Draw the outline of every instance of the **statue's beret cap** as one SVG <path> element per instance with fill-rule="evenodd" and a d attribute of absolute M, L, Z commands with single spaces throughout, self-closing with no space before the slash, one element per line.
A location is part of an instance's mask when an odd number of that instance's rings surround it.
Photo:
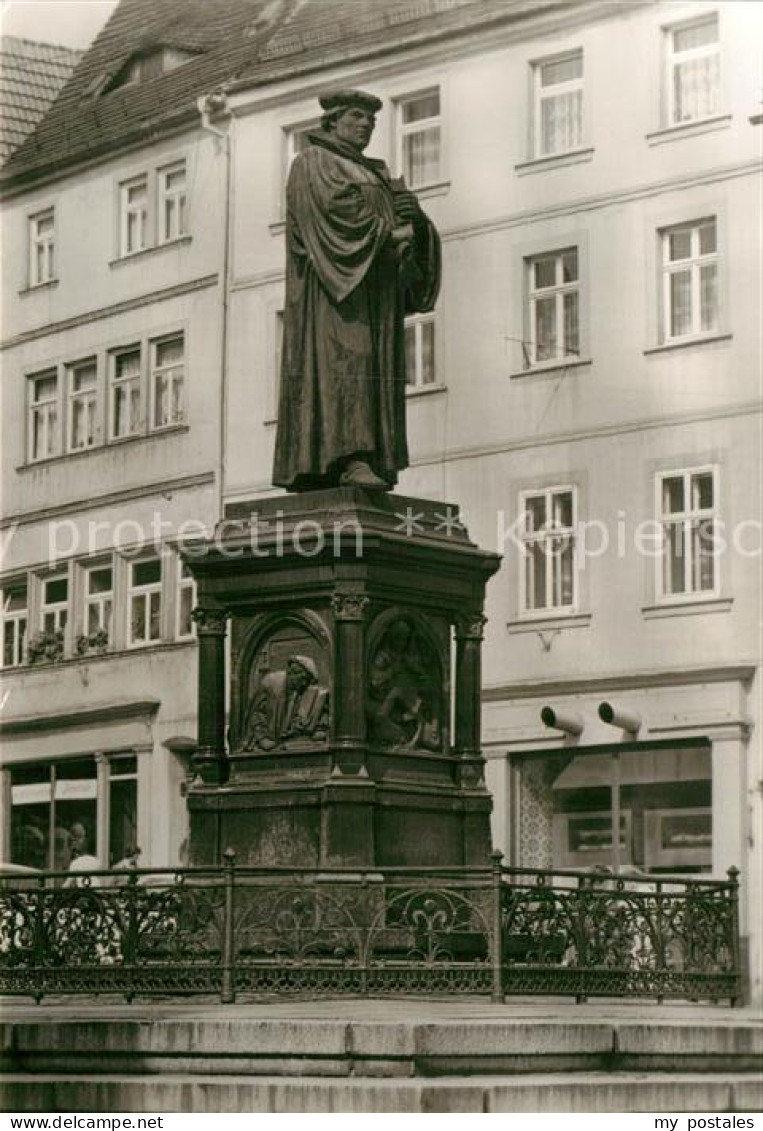
<path fill-rule="evenodd" d="M 319 102 L 324 111 L 329 112 L 346 106 L 360 106 L 374 113 L 380 111 L 383 105 L 382 101 L 377 97 L 364 91 L 353 89 L 339 89 L 325 92 L 319 96 Z"/>

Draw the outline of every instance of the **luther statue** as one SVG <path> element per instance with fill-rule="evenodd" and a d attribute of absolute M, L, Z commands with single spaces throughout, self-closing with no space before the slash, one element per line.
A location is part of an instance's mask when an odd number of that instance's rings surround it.
<path fill-rule="evenodd" d="M 346 484 L 389 491 L 408 462 L 405 417 L 405 375 L 404 316 L 432 311 L 440 288 L 440 246 L 437 232 L 401 179 L 393 181 L 385 162 L 364 156 L 382 103 L 375 96 L 348 89 L 325 94 L 319 99 L 324 112 L 320 127 L 308 135 L 308 146 L 292 163 L 286 193 L 286 289 L 280 394 L 273 483 L 295 492 Z"/>

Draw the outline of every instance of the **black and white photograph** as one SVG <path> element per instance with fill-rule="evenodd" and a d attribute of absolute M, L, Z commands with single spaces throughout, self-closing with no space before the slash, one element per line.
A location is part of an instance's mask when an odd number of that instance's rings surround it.
<path fill-rule="evenodd" d="M 644 1131 L 763 1127 L 763 768 L 761 678 L 763 416 L 763 2 L 759 0 L 0 0 L 0 502 L 0 1107 L 6 1127 L 188 1129 L 196 1116 L 495 1114 L 537 1131 L 559 1117 L 640 1116 Z"/>

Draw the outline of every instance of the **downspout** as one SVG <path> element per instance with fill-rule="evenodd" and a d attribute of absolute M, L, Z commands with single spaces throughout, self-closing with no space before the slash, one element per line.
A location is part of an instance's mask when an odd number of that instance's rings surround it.
<path fill-rule="evenodd" d="M 214 136 L 218 147 L 222 150 L 225 160 L 225 205 L 221 292 L 220 371 L 220 389 L 219 454 L 217 472 L 217 517 L 219 522 L 223 519 L 225 466 L 227 433 L 228 389 L 227 345 L 228 335 L 232 216 L 232 136 L 230 127 L 231 117 L 225 92 L 218 90 L 210 94 L 197 98 L 197 105 L 201 118 L 201 128 Z M 226 120 L 228 129 L 222 129 L 212 123 L 213 116 L 216 120 Z"/>

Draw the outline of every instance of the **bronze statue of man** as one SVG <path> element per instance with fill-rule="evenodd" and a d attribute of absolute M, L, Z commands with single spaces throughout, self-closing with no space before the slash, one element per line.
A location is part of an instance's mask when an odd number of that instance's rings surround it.
<path fill-rule="evenodd" d="M 321 127 L 308 135 L 309 145 L 292 163 L 287 188 L 286 252 L 287 258 L 281 383 L 273 483 L 295 492 L 345 484 L 389 491 L 408 462 L 405 419 L 405 357 L 403 320 L 406 314 L 432 311 L 440 286 L 440 247 L 437 232 L 401 179 L 393 182 L 385 162 L 364 156 L 382 103 L 377 97 L 354 89 L 325 93 L 319 100 L 324 111 Z"/>

